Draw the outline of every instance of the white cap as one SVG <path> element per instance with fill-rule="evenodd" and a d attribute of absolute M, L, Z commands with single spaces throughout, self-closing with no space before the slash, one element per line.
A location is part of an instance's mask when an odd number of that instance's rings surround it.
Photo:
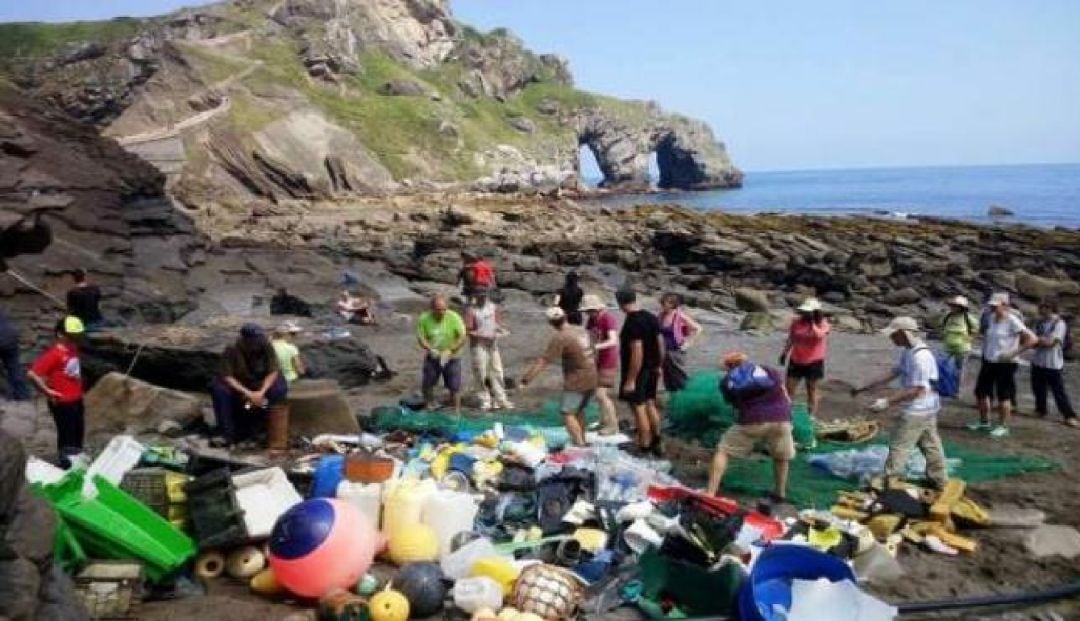
<path fill-rule="evenodd" d="M 302 332 L 302 328 L 293 321 L 285 321 L 276 328 L 275 332 L 279 334 L 294 334 Z"/>
<path fill-rule="evenodd" d="M 903 331 L 911 333 L 915 333 L 919 331 L 919 326 L 917 320 L 911 317 L 903 316 L 894 318 L 887 327 L 882 330 L 883 335 L 890 336 L 896 332 Z"/>
<path fill-rule="evenodd" d="M 565 311 L 559 307 L 549 307 L 545 312 L 545 316 L 549 321 L 553 321 L 563 319 L 566 317 Z"/>
<path fill-rule="evenodd" d="M 999 292 L 992 294 L 990 298 L 987 303 L 987 306 L 993 307 L 1001 305 L 1008 305 L 1010 302 L 1010 298 L 1008 293 L 1002 292 Z"/>
<path fill-rule="evenodd" d="M 819 300 L 815 298 L 807 298 L 797 309 L 796 311 L 808 313 L 822 310 L 822 306 Z"/>
<path fill-rule="evenodd" d="M 599 295 L 593 294 L 585 294 L 579 307 L 581 311 L 603 310 L 606 306 Z"/>
<path fill-rule="evenodd" d="M 960 307 L 967 308 L 969 307 L 969 301 L 964 295 L 958 295 L 954 297 L 947 300 L 947 304 Z"/>

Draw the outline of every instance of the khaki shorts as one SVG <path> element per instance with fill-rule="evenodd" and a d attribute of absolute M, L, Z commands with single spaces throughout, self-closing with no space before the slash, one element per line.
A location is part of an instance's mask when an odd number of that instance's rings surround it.
<path fill-rule="evenodd" d="M 773 458 L 780 460 L 792 460 L 796 454 L 792 431 L 792 426 L 790 422 L 767 422 L 763 423 L 745 425 L 735 424 L 726 431 L 720 440 L 717 450 L 734 457 L 746 457 L 751 453 L 756 444 L 761 443 L 765 445 Z"/>

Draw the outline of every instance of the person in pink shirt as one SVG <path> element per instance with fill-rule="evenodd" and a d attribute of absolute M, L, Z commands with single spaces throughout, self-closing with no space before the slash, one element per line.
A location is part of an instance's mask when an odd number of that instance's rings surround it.
<path fill-rule="evenodd" d="M 809 298 L 796 309 L 798 314 L 790 327 L 789 336 L 780 359 L 780 365 L 787 365 L 786 386 L 788 394 L 794 396 L 800 381 L 804 380 L 806 384 L 808 406 L 811 417 L 816 417 L 818 412 L 820 397 L 818 386 L 825 374 L 825 360 L 827 352 L 827 339 L 831 329 L 830 323 L 823 313 L 821 304 L 817 299 Z"/>
<path fill-rule="evenodd" d="M 610 435 L 618 432 L 618 421 L 615 403 L 608 390 L 615 387 L 620 364 L 619 351 L 618 321 L 612 312 L 608 311 L 598 295 L 588 294 L 583 297 L 579 308 L 587 317 L 586 328 L 590 336 L 595 353 L 598 376 L 598 387 L 595 394 L 601 413 L 600 435 Z"/>

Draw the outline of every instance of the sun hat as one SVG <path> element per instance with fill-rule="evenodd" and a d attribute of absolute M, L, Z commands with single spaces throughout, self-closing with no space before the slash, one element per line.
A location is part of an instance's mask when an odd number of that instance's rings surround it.
<path fill-rule="evenodd" d="M 85 326 L 81 319 L 75 316 L 71 316 L 69 315 L 64 318 L 61 323 L 61 327 L 64 333 L 73 335 L 82 334 L 85 332 Z"/>
<path fill-rule="evenodd" d="M 749 356 L 745 353 L 740 351 L 731 351 L 724 354 L 722 358 L 722 363 L 724 367 L 729 369 L 737 367 L 749 360 Z"/>
<path fill-rule="evenodd" d="M 579 307 L 581 311 L 603 310 L 606 306 L 598 294 L 585 294 Z"/>
<path fill-rule="evenodd" d="M 1010 302 L 1010 298 L 1008 293 L 1002 292 L 998 292 L 993 294 L 992 294 L 987 303 L 987 306 L 993 307 L 1001 305 L 1008 305 Z"/>
<path fill-rule="evenodd" d="M 822 306 L 819 300 L 815 298 L 807 298 L 797 309 L 796 311 L 808 313 L 822 310 Z"/>
<path fill-rule="evenodd" d="M 275 333 L 280 334 L 296 334 L 302 332 L 302 328 L 293 321 L 289 320 L 282 323 L 275 329 Z"/>
<path fill-rule="evenodd" d="M 969 308 L 969 301 L 964 295 L 958 295 L 946 301 L 948 305 L 956 306 L 964 308 Z"/>
<path fill-rule="evenodd" d="M 883 335 L 890 336 L 896 332 L 903 331 L 912 333 L 919 332 L 919 326 L 917 320 L 911 317 L 903 316 L 896 317 L 891 321 L 887 327 L 882 330 Z"/>
<path fill-rule="evenodd" d="M 558 307 L 549 307 L 545 312 L 546 318 L 550 321 L 554 321 L 566 318 L 566 313 L 562 308 Z"/>

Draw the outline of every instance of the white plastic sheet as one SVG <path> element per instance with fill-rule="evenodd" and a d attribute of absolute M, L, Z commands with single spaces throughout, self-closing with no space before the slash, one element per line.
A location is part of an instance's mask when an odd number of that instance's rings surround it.
<path fill-rule="evenodd" d="M 787 621 L 893 621 L 897 616 L 898 612 L 896 608 L 865 593 L 849 580 L 833 582 L 823 578 L 815 581 L 796 579 L 792 581 L 792 606 L 787 617 Z"/>

